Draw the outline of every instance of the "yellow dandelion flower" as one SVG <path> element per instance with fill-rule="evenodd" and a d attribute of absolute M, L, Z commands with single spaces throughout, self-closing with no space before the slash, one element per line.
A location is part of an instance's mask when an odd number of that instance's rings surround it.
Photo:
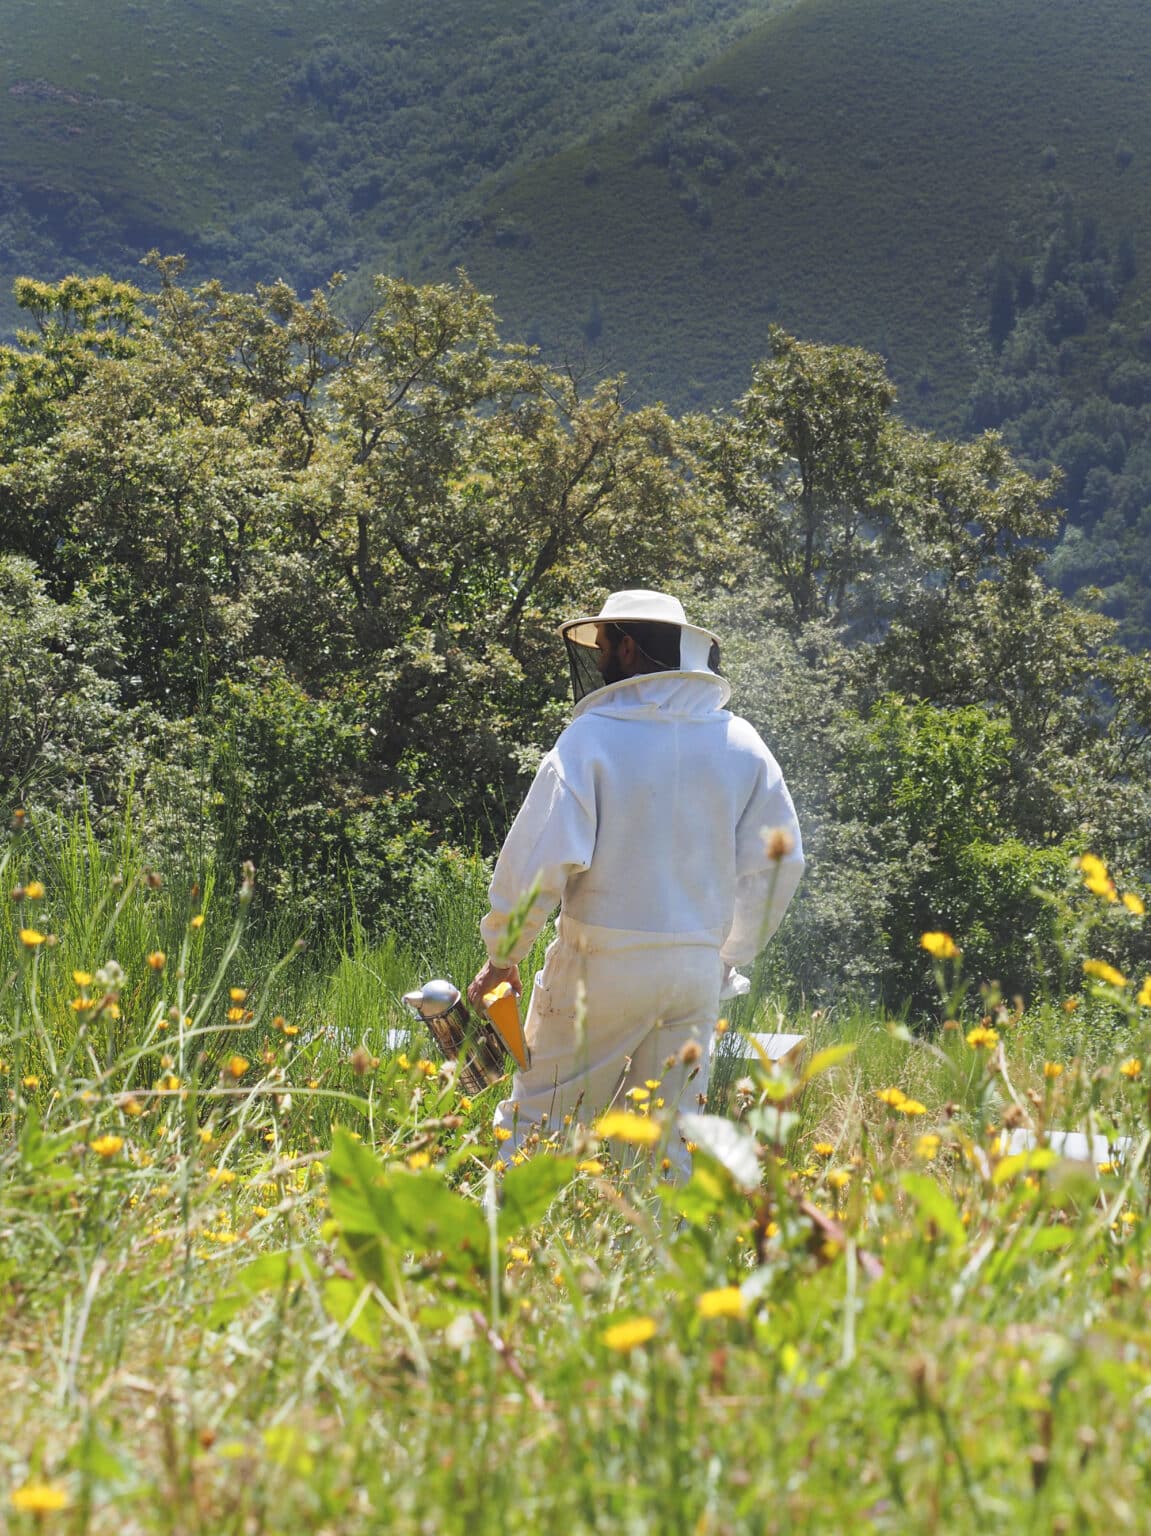
<path fill-rule="evenodd" d="M 827 1183 L 833 1190 L 842 1191 L 850 1184 L 851 1175 L 848 1170 L 840 1168 L 830 1170 L 827 1175 Z M 905 1105 L 900 1107 L 906 1111 L 906 1103 L 911 1101 L 905 1101 Z"/>
<path fill-rule="evenodd" d="M 1106 962 L 1094 959 L 1088 959 L 1083 962 L 1083 970 L 1086 975 L 1096 978 L 1118 988 L 1126 986 L 1126 978 L 1120 971 Z"/>
<path fill-rule="evenodd" d="M 722 1018 L 717 1021 L 715 1028 L 715 1035 L 722 1036 L 726 1034 L 729 1028 L 729 1022 L 726 1018 Z"/>
<path fill-rule="evenodd" d="M 161 971 L 166 967 L 167 957 L 164 951 L 157 950 L 147 954 L 146 959 L 146 963 L 150 969 L 157 972 Z"/>
<path fill-rule="evenodd" d="M 644 1086 L 649 1090 L 653 1092 L 661 1086 L 660 1080 L 650 1079 L 645 1080 Z"/>
<path fill-rule="evenodd" d="M 233 1006 L 228 1009 L 226 1013 L 226 1018 L 228 1022 L 235 1023 L 243 1022 L 245 1015 L 245 1009 L 241 1006 Z"/>
<path fill-rule="evenodd" d="M 649 1317 L 641 1317 L 613 1325 L 604 1330 L 601 1335 L 603 1343 L 611 1350 L 622 1353 L 627 1353 L 648 1342 L 656 1335 L 658 1328 L 655 1320 Z"/>
<path fill-rule="evenodd" d="M 29 1074 L 22 1078 L 22 1086 L 26 1089 L 32 1091 L 36 1090 L 40 1085 L 40 1076 L 33 1074 Z"/>
<path fill-rule="evenodd" d="M 204 918 L 203 914 L 195 914 L 190 920 L 189 926 L 193 930 L 197 930 L 201 929 L 204 923 Z"/>
<path fill-rule="evenodd" d="M 1121 1215 L 1120 1219 L 1125 1226 L 1131 1226 L 1137 1223 L 1138 1218 L 1135 1212 L 1126 1209 Z"/>
<path fill-rule="evenodd" d="M 740 1318 L 745 1315 L 747 1308 L 746 1299 L 738 1286 L 727 1286 L 703 1292 L 696 1297 L 696 1309 L 699 1315 L 705 1319 L 724 1318 Z"/>
<path fill-rule="evenodd" d="M 461 1114 L 469 1114 L 473 1106 L 472 1099 L 466 1096 L 460 1096 L 457 1106 Z"/>
<path fill-rule="evenodd" d="M 220 1185 L 230 1185 L 235 1182 L 237 1176 L 235 1170 L 220 1165 L 212 1169 L 209 1174 L 210 1180 Z"/>
<path fill-rule="evenodd" d="M 650 1091 L 642 1087 L 634 1087 L 625 1094 L 625 1097 L 636 1103 L 642 1103 L 646 1101 L 650 1098 Z"/>
<path fill-rule="evenodd" d="M 1118 1171 L 1118 1166 L 1116 1162 L 1112 1161 L 1105 1161 L 1097 1164 L 1097 1171 L 1100 1175 L 1113 1174 Z"/>
<path fill-rule="evenodd" d="M 165 1072 L 157 1082 L 156 1087 L 160 1093 L 167 1093 L 176 1092 L 181 1087 L 180 1078 L 171 1072 Z"/>
<path fill-rule="evenodd" d="M 71 973 L 73 984 L 80 988 L 85 988 L 91 985 L 93 979 L 91 973 L 80 970 L 75 970 Z"/>
<path fill-rule="evenodd" d="M 1138 1004 L 1142 1007 L 1151 1008 L 1151 976 L 1147 976 L 1144 980 L 1137 998 Z"/>
<path fill-rule="evenodd" d="M 245 1002 L 248 994 L 247 989 L 240 987 L 231 987 L 229 990 L 229 998 L 231 1002 L 239 1004 Z"/>
<path fill-rule="evenodd" d="M 906 1097 L 902 1090 L 893 1086 L 876 1091 L 876 1096 L 879 1101 L 892 1108 L 896 1109 L 905 1101 Z"/>
<path fill-rule="evenodd" d="M 1137 916 L 1141 916 L 1145 914 L 1145 904 L 1139 896 L 1131 892 L 1127 892 L 1122 895 L 1121 899 L 1124 906 L 1133 914 Z"/>
<path fill-rule="evenodd" d="M 513 1245 L 509 1247 L 509 1257 L 512 1262 L 528 1264 L 530 1257 L 529 1251 L 521 1246 Z"/>
<path fill-rule="evenodd" d="M 97 1006 L 97 1000 L 93 998 L 85 996 L 79 996 L 70 1001 L 69 1006 L 73 1011 L 82 1012 L 94 1010 Z"/>
<path fill-rule="evenodd" d="M 924 1133 L 918 1137 L 915 1147 L 915 1156 L 922 1161 L 930 1161 L 937 1155 L 942 1139 L 935 1133 Z"/>
<path fill-rule="evenodd" d="M 505 1143 L 511 1139 L 513 1132 L 505 1127 L 493 1127 L 493 1136 L 495 1141 L 500 1144 Z"/>
<path fill-rule="evenodd" d="M 226 1072 L 234 1079 L 241 1079 L 251 1065 L 249 1061 L 241 1055 L 233 1054 L 229 1059 L 226 1065 Z"/>
<path fill-rule="evenodd" d="M 143 1106 L 136 1098 L 129 1096 L 120 1105 L 121 1110 L 126 1115 L 132 1118 L 139 1118 L 144 1112 Z"/>
<path fill-rule="evenodd" d="M 24 888 L 24 894 L 27 899 L 34 900 L 42 899 L 46 893 L 46 889 L 42 882 L 36 880 L 32 880 L 27 883 Z"/>
<path fill-rule="evenodd" d="M 832 1156 L 834 1152 L 834 1144 L 827 1142 L 819 1142 L 814 1144 L 812 1150 L 814 1155 L 823 1158 L 828 1158 Z"/>
<path fill-rule="evenodd" d="M 580 1161 L 576 1167 L 579 1172 L 595 1175 L 601 1174 L 604 1170 L 604 1166 L 602 1162 L 597 1159 L 591 1158 Z"/>
<path fill-rule="evenodd" d="M 896 1107 L 898 1112 L 908 1116 L 918 1116 L 926 1114 L 926 1106 L 920 1102 L 910 1098 L 904 1098 Z"/>
<path fill-rule="evenodd" d="M 633 1145 L 650 1146 L 656 1144 L 661 1138 L 662 1133 L 659 1125 L 648 1119 L 625 1112 L 615 1111 L 602 1116 L 595 1126 L 596 1135 L 604 1139 L 616 1139 Z"/>
<path fill-rule="evenodd" d="M 70 1507 L 71 1501 L 69 1493 L 59 1485 L 30 1481 L 13 1490 L 9 1498 L 14 1508 L 21 1512 L 41 1516 L 45 1514 L 60 1512 Z"/>
<path fill-rule="evenodd" d="M 214 1130 L 210 1125 L 198 1128 L 197 1134 L 201 1143 L 205 1145 L 211 1145 L 215 1138 Z"/>
<path fill-rule="evenodd" d="M 966 1042 L 972 1049 L 992 1049 L 998 1044 L 999 1038 L 998 1032 L 987 1026 L 980 1025 L 972 1029 L 966 1036 Z"/>
<path fill-rule="evenodd" d="M 1111 902 L 1117 901 L 1117 894 L 1104 861 L 1094 854 L 1086 853 L 1078 861 L 1085 887 L 1091 892 Z"/>
<path fill-rule="evenodd" d="M 124 1142 L 122 1137 L 112 1134 L 107 1134 L 95 1139 L 90 1142 L 90 1150 L 103 1159 L 110 1159 L 116 1155 L 122 1150 Z"/>
<path fill-rule="evenodd" d="M 421 1150 L 411 1154 L 406 1158 L 406 1163 L 409 1168 L 416 1171 L 426 1168 L 430 1165 L 431 1159 L 430 1153 L 426 1150 Z"/>
<path fill-rule="evenodd" d="M 35 949 L 46 941 L 46 935 L 34 929 L 28 928 L 22 928 L 19 932 L 19 940 L 26 948 Z"/>
<path fill-rule="evenodd" d="M 940 931 L 929 931 L 922 934 L 920 940 L 920 946 L 934 958 L 942 960 L 954 959 L 961 953 L 952 936 L 947 933 Z"/>
<path fill-rule="evenodd" d="M 1133 1080 L 1138 1078 L 1141 1074 L 1143 1069 L 1142 1062 L 1136 1058 L 1129 1058 L 1122 1063 L 1119 1068 L 1120 1073 L 1127 1078 Z"/>
<path fill-rule="evenodd" d="M 1053 1061 L 1045 1061 L 1043 1069 L 1044 1077 L 1048 1079 L 1056 1079 L 1062 1075 L 1064 1071 L 1064 1064 Z"/>

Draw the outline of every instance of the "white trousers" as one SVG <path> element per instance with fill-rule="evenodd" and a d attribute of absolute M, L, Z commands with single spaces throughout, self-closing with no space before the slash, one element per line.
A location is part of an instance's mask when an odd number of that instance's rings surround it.
<path fill-rule="evenodd" d="M 532 1055 L 531 1067 L 514 1075 L 510 1097 L 498 1105 L 493 1124 L 512 1133 L 499 1149 L 507 1162 L 533 1130 L 563 1135 L 566 1115 L 588 1124 L 609 1106 L 626 1104 L 628 1090 L 657 1082 L 648 1102 L 665 1101 L 653 1111 L 660 1119 L 682 1109 L 695 1111 L 707 1087 L 709 1051 L 718 1011 L 723 969 L 719 954 L 722 936 L 708 933 L 675 935 L 604 929 L 560 916 L 557 933 L 536 976 L 525 1025 L 525 1036 Z M 665 1150 L 681 1173 L 690 1169 L 690 1157 L 674 1132 Z M 675 1060 L 689 1040 L 699 1044 L 699 1059 L 691 1064 Z"/>

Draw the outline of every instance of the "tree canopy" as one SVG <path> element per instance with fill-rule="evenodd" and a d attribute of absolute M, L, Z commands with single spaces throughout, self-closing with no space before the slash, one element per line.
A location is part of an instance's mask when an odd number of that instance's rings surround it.
<path fill-rule="evenodd" d="M 814 862 L 780 965 L 790 979 L 817 993 L 850 982 L 912 995 L 928 974 L 916 938 L 926 928 L 970 928 L 972 959 L 986 973 L 1023 986 L 1031 975 L 1018 924 L 1040 934 L 1044 910 L 1032 891 L 1061 857 L 1090 843 L 1131 869 L 1146 863 L 1151 668 L 1116 643 L 1112 621 L 1072 605 L 1043 579 L 1044 554 L 1059 526 L 1055 482 L 1027 475 L 993 433 L 960 445 L 905 426 L 879 358 L 771 333 L 771 350 L 730 412 L 676 419 L 659 406 L 634 407 L 622 377 L 578 378 L 501 339 L 489 302 L 466 281 L 423 287 L 380 277 L 372 310 L 352 322 L 341 312 L 339 280 L 303 299 L 282 283 L 239 294 L 212 283 L 185 288 L 179 262 L 154 257 L 157 293 L 99 278 L 19 285 L 28 326 L 0 358 L 0 519 L 11 644 L 0 680 L 19 726 L 0 743 L 0 770 L 9 798 L 68 806 L 82 790 L 111 805 L 129 782 L 160 823 L 193 786 L 220 844 L 311 901 L 319 921 L 332 879 L 347 880 L 368 920 L 391 922 L 423 863 L 444 845 L 495 847 L 536 760 L 566 718 L 557 620 L 614 588 L 647 585 L 675 589 L 724 634 L 737 703 L 774 747 L 795 790 Z"/>

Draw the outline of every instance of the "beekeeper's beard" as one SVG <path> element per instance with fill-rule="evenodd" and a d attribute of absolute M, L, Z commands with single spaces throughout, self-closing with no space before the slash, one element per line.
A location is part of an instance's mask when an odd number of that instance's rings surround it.
<path fill-rule="evenodd" d="M 604 685 L 609 685 L 624 679 L 626 675 L 619 657 L 619 641 L 617 640 L 612 643 L 609 655 L 598 668 Z"/>

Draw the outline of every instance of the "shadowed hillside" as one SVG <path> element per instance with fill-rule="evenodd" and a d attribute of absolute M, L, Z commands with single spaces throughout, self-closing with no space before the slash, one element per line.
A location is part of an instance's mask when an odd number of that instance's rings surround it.
<path fill-rule="evenodd" d="M 349 273 L 447 271 L 444 250 L 479 212 L 478 190 L 495 175 L 554 152 L 631 113 L 634 103 L 721 52 L 774 8 L 770 0 L 561 0 L 441 0 L 433 7 L 416 0 L 243 0 L 109 1 L 96 12 L 81 0 L 7 0 L 0 32 L 0 330 L 14 321 L 11 282 L 20 273 L 50 280 L 72 270 L 130 276 L 149 245 L 187 253 L 195 272 L 239 285 L 284 276 L 300 287 L 323 283 L 337 267 Z"/>
<path fill-rule="evenodd" d="M 635 118 L 627 129 L 533 169 L 490 207 L 484 234 L 469 244 L 463 260 L 508 319 L 545 344 L 569 348 L 589 341 L 648 390 L 676 404 L 722 400 L 742 389 L 773 320 L 801 334 L 864 344 L 887 355 L 909 408 L 930 420 L 954 423 L 988 334 L 989 266 L 996 256 L 1031 258 L 1068 192 L 1115 244 L 1129 231 L 1138 252 L 1151 248 L 1151 10 L 1133 0 L 1108 0 L 1087 9 L 1071 0 L 977 0 L 945 5 L 906 0 L 805 0 Z M 1145 273 L 1126 296 L 1126 318 L 1145 304 Z"/>

